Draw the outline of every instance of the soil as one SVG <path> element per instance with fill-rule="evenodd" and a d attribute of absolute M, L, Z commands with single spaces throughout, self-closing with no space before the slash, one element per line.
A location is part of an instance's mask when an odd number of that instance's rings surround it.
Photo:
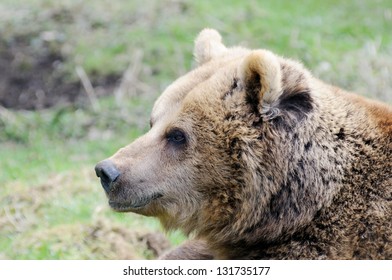
<path fill-rule="evenodd" d="M 69 78 L 63 69 L 66 58 L 55 48 L 41 41 L 39 46 L 34 46 L 30 36 L 20 36 L 7 41 L 0 39 L 0 106 L 12 109 L 37 110 L 43 109 L 55 106 L 59 104 L 67 104 L 82 103 L 87 100 L 87 96 L 79 80 Z M 113 89 L 120 78 L 114 75 L 106 77 L 90 77 L 93 86 L 105 89 L 98 92 L 98 95 L 103 95 Z"/>

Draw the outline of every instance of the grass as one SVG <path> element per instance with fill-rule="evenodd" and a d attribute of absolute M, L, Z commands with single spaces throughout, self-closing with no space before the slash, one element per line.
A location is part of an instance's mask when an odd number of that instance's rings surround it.
<path fill-rule="evenodd" d="M 392 103 L 392 2 L 388 0 L 306 1 L 263 1 L 211 1 L 115 1 L 99 0 L 92 3 L 75 0 L 60 1 L 40 0 L 3 0 L 0 4 L 0 31 L 2 38 L 10 44 L 17 38 L 25 38 L 29 48 L 38 52 L 43 45 L 67 58 L 58 71 L 71 82 L 79 79 L 75 72 L 75 66 L 81 66 L 90 77 L 121 76 L 130 65 L 140 64 L 134 75 L 135 81 L 131 83 L 122 99 L 111 90 L 98 100 L 99 111 L 88 104 L 60 106 L 36 112 L 0 110 L 0 258 L 23 259 L 81 259 L 154 258 L 157 249 L 148 247 L 149 233 L 162 231 L 155 220 L 129 214 L 112 213 L 106 205 L 106 200 L 92 169 L 96 162 L 108 156 L 140 135 L 148 129 L 149 114 L 154 100 L 164 88 L 180 75 L 192 68 L 192 52 L 194 36 L 204 27 L 214 27 L 220 31 L 227 45 L 239 44 L 254 48 L 265 47 L 285 56 L 299 59 L 318 76 L 324 80 L 371 97 Z M 178 233 L 170 235 L 170 244 L 178 244 L 185 238 Z M 137 51 L 143 54 L 137 61 Z"/>

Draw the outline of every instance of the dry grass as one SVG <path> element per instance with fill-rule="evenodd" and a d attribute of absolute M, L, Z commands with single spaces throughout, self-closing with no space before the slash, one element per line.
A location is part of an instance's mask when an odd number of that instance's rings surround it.
<path fill-rule="evenodd" d="M 29 256 L 30 252 L 42 253 L 51 258 L 58 259 L 136 259 L 155 258 L 170 247 L 169 243 L 162 233 L 152 233 L 148 231 L 132 230 L 127 228 L 108 219 L 100 218 L 87 223 L 82 223 L 64 224 L 48 228 L 32 231 L 22 237 L 16 238 L 16 243 L 12 248 L 20 255 L 15 258 L 21 256 L 24 258 L 37 257 L 35 256 Z"/>
<path fill-rule="evenodd" d="M 42 184 L 31 187 L 27 192 L 24 183 L 17 182 L 11 183 L 6 186 L 7 193 L 0 199 L 0 235 L 10 239 L 10 244 L 1 241 L 0 245 L 8 248 L 0 248 L 0 258 L 23 259 L 37 258 L 72 259 L 131 259 L 154 258 L 170 247 L 170 243 L 163 234 L 149 227 L 140 226 L 139 217 L 128 213 L 128 218 L 133 221 L 127 224 L 117 222 L 107 215 L 113 215 L 105 204 L 105 200 L 95 177 L 90 170 L 85 169 L 79 172 L 64 172 L 52 176 Z M 82 199 L 82 203 L 74 203 Z M 83 213 L 88 213 L 85 217 Z"/>

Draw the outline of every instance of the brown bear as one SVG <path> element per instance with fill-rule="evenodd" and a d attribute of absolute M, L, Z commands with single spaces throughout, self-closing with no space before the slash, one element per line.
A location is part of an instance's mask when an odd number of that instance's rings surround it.
<path fill-rule="evenodd" d="M 366 99 L 326 84 L 315 78 L 298 62 L 283 58 L 263 49 L 251 50 L 239 47 L 228 48 L 222 44 L 220 33 L 211 29 L 204 29 L 196 39 L 194 53 L 198 66 L 169 86 L 156 101 L 151 114 L 151 129 L 144 135 L 97 165 L 95 169 L 107 194 L 110 206 L 116 211 L 128 211 L 158 218 L 166 230 L 180 229 L 192 239 L 176 249 L 164 255 L 163 259 L 392 259 L 392 109 L 387 105 Z"/>

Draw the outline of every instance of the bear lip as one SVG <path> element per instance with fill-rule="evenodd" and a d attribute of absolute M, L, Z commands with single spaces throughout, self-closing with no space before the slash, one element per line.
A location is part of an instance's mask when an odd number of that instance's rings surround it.
<path fill-rule="evenodd" d="M 146 206 L 152 202 L 153 201 L 163 196 L 161 193 L 154 193 L 154 194 L 140 198 L 134 201 L 116 202 L 118 201 L 109 200 L 109 206 L 116 211 L 121 212 L 125 212 L 137 210 Z"/>

